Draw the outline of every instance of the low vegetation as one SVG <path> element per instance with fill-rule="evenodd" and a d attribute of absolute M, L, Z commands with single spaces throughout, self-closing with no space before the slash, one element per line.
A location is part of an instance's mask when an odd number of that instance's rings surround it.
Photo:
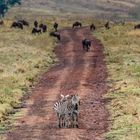
<path fill-rule="evenodd" d="M 105 46 L 106 62 L 108 70 L 108 78 L 107 82 L 110 89 L 108 95 L 107 93 L 107 98 L 112 98 L 111 102 L 108 107 L 110 111 L 111 116 L 110 121 L 110 130 L 108 134 L 107 135 L 107 139 L 110 140 L 139 140 L 140 138 L 140 38 L 139 40 L 140 34 L 140 30 L 135 30 L 133 29 L 134 25 L 131 23 L 126 23 L 126 25 L 125 26 L 119 25 L 113 25 L 110 30 L 101 29 L 97 30 L 95 34 L 94 35 L 100 39 L 104 45 Z"/>
<path fill-rule="evenodd" d="M 51 66 L 55 61 L 55 56 L 53 52 L 55 45 L 56 47 L 55 42 L 53 39 L 49 37 L 48 33 L 47 33 L 40 35 L 32 35 L 31 32 L 32 28 L 30 27 L 25 27 L 24 30 L 17 29 L 13 29 L 9 28 L 12 22 L 8 20 L 4 20 L 5 25 L 2 25 L 0 28 L 0 82 L 0 134 L 4 128 L 2 124 L 3 121 L 7 119 L 7 113 L 9 113 L 13 108 L 17 106 L 20 102 L 21 97 L 27 93 L 27 89 L 28 89 L 35 84 L 40 73 L 43 73 L 44 69 L 46 71 L 50 65 Z"/>

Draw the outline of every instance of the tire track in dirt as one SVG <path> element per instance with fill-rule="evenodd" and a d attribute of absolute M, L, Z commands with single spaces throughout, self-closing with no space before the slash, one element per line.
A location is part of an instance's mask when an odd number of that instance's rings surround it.
<path fill-rule="evenodd" d="M 7 134 L 7 140 L 104 140 L 103 134 L 107 131 L 108 125 L 107 121 L 108 117 L 108 113 L 105 107 L 106 103 L 102 96 L 107 92 L 106 79 L 106 68 L 104 60 L 103 47 L 98 40 L 94 39 L 90 33 L 89 29 L 85 27 L 77 30 L 65 29 L 60 31 L 63 39 L 55 50 L 56 54 L 59 59 L 59 63 L 57 64 L 46 73 L 42 75 L 42 77 L 39 82 L 32 91 L 32 93 L 27 101 L 27 113 L 21 118 L 17 120 L 18 124 L 13 127 L 15 128 Z M 53 105 L 60 95 L 60 93 L 65 94 L 69 94 L 78 93 L 81 98 L 81 102 L 79 118 L 79 129 L 58 129 L 56 125 L 57 125 L 57 119 L 55 114 L 52 109 Z M 81 41 L 85 36 L 93 40 L 93 45 L 89 53 L 82 50 Z"/>

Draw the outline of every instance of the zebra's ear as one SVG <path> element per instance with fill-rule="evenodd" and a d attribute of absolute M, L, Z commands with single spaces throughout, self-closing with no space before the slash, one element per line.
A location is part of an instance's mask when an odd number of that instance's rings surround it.
<path fill-rule="evenodd" d="M 64 98 L 64 95 L 61 94 L 61 97 Z"/>
<path fill-rule="evenodd" d="M 67 98 L 70 96 L 68 95 L 64 96 Z"/>
<path fill-rule="evenodd" d="M 79 97 L 78 93 L 74 94 L 78 97 Z"/>

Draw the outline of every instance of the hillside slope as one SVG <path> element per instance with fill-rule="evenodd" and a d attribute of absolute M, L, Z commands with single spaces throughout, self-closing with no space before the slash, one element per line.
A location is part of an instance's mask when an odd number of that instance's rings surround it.
<path fill-rule="evenodd" d="M 130 14 L 132 10 L 133 12 L 133 17 L 135 17 L 136 18 L 134 14 L 135 14 L 135 7 L 139 5 L 140 5 L 140 1 L 138 0 L 85 0 L 63 0 L 27 0 L 22 0 L 22 8 L 31 8 L 32 10 L 39 9 L 43 11 L 48 10 L 46 11 L 53 12 L 58 12 L 58 11 L 62 13 L 66 12 L 71 13 L 81 13 L 81 12 L 85 14 L 88 13 L 94 14 L 96 16 L 104 18 L 109 18 L 126 17 L 124 18 L 129 17 L 130 19 Z"/>

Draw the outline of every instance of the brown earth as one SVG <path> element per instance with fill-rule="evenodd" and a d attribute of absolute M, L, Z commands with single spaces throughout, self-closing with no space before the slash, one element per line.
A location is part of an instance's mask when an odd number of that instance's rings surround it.
<path fill-rule="evenodd" d="M 61 42 L 58 45 L 55 50 L 56 54 L 59 59 L 59 62 L 47 72 L 42 75 L 38 83 L 32 90 L 32 92 L 27 100 L 26 99 L 27 112 L 22 118 L 18 119 L 16 125 L 7 134 L 7 140 L 105 140 L 104 135 L 108 128 L 108 117 L 109 115 L 106 106 L 108 100 L 103 98 L 103 96 L 107 91 L 108 88 L 106 82 L 107 75 L 107 71 L 105 63 L 104 49 L 100 41 L 94 38 L 87 27 L 82 27 L 84 28 L 74 30 L 67 28 L 60 31 L 62 38 Z M 60 98 L 60 94 L 72 94 L 74 93 L 78 93 L 81 99 L 80 111 L 79 118 L 79 128 L 75 128 L 61 129 L 57 127 L 57 118 L 55 113 L 53 110 L 53 104 Z M 92 40 L 92 46 L 89 52 L 86 52 L 82 50 L 81 40 L 86 37 Z"/>

